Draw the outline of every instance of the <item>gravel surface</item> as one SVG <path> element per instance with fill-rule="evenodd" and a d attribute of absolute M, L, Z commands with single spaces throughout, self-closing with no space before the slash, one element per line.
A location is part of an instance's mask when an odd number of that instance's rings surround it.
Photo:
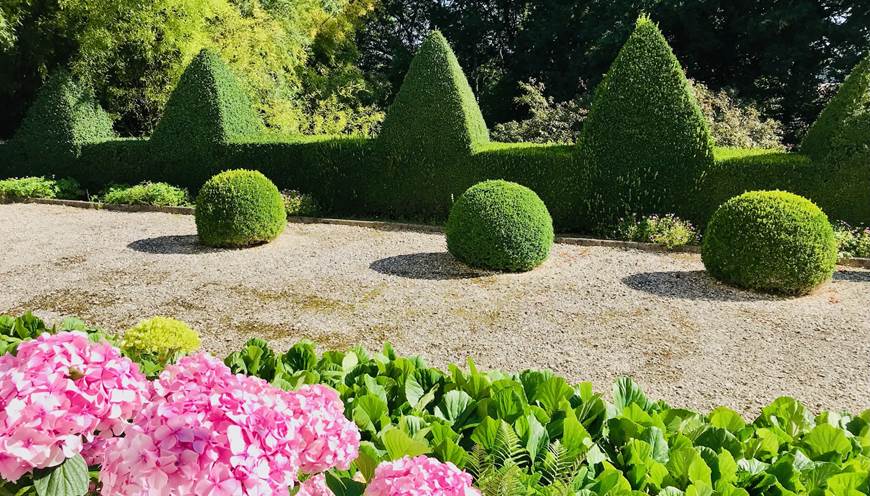
<path fill-rule="evenodd" d="M 17 313 L 29 309 L 50 320 L 71 314 L 108 329 L 123 330 L 145 317 L 161 314 L 185 320 L 203 334 L 205 348 L 222 357 L 253 336 L 268 339 L 280 351 L 302 338 L 314 340 L 324 348 L 344 349 L 359 344 L 376 350 L 389 340 L 401 354 L 420 354 L 436 367 L 473 358 L 479 367 L 517 371 L 527 368 L 548 368 L 575 381 L 592 381 L 599 391 L 609 391 L 612 380 L 621 375 L 633 375 L 652 397 L 702 411 L 724 404 L 750 416 L 779 395 L 793 395 L 813 409 L 861 411 L 870 405 L 870 271 L 840 268 L 832 283 L 801 299 L 772 298 L 727 288 L 706 277 L 698 255 L 649 253 L 608 248 L 556 245 L 548 262 L 530 274 L 504 275 L 476 272 L 457 263 L 448 255 L 442 235 L 383 231 L 341 226 L 291 224 L 276 242 L 247 250 L 214 250 L 197 247 L 193 217 L 158 213 L 121 213 L 32 204 L 0 205 L 0 232 L 4 244 L 0 259 L 0 312 Z"/>

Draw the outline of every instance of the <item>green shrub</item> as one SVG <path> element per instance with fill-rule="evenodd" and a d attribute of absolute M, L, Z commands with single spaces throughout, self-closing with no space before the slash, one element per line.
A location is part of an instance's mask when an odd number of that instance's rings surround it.
<path fill-rule="evenodd" d="M 835 137 L 844 130 L 847 120 L 857 112 L 866 111 L 870 103 L 870 55 L 867 55 L 853 70 L 840 87 L 838 91 L 808 131 L 801 144 L 801 152 L 810 156 L 815 160 L 824 160 L 835 148 Z M 864 137 L 865 144 L 870 139 Z"/>
<path fill-rule="evenodd" d="M 452 208 L 445 227 L 448 250 L 458 259 L 473 267 L 516 272 L 530 270 L 547 260 L 554 238 L 552 220 L 545 205 L 533 191 L 518 184 L 500 180 L 490 180 L 473 186 L 460 196 Z"/>
<path fill-rule="evenodd" d="M 190 205 L 189 194 L 185 189 L 175 187 L 166 183 L 159 182 L 155 183 L 147 181 L 134 186 L 127 186 L 121 185 L 111 186 L 98 200 L 105 203 L 112 204 L 147 205 L 172 207 Z"/>
<path fill-rule="evenodd" d="M 592 181 L 590 209 L 598 222 L 609 226 L 619 218 L 635 214 L 646 215 L 662 212 L 672 212 L 684 218 L 694 219 L 691 202 L 685 200 L 697 196 L 699 179 L 713 164 L 713 146 L 709 129 L 680 65 L 658 27 L 643 15 L 595 93 L 593 103 L 577 146 Z"/>
<path fill-rule="evenodd" d="M 800 295 L 808 293 L 831 277 L 837 261 L 837 247 L 832 227 L 826 215 L 812 202 L 795 194 L 778 191 L 754 191 L 735 197 L 723 204 L 712 217 L 704 235 L 702 256 L 705 267 L 713 277 L 742 288 L 789 295 Z"/>
<path fill-rule="evenodd" d="M 445 215 L 449 207 L 452 195 L 459 195 L 467 186 L 460 181 L 471 154 L 489 141 L 487 128 L 472 91 L 447 40 L 436 30 L 425 41 L 412 61 L 404 82 L 388 111 L 377 142 L 390 178 L 381 195 L 393 205 L 406 204 L 415 210 L 406 214 Z"/>
<path fill-rule="evenodd" d="M 167 365 L 173 363 L 181 356 L 192 353 L 200 349 L 201 343 L 199 334 L 185 323 L 175 319 L 158 316 L 140 322 L 124 333 L 120 346 L 124 354 L 143 366 L 143 371 L 149 376 L 154 376 Z"/>
<path fill-rule="evenodd" d="M 113 138 L 112 120 L 96 101 L 92 88 L 75 81 L 68 72 L 61 70 L 54 74 L 38 92 L 35 102 L 27 112 L 23 121 L 10 143 L 19 149 L 35 168 L 27 173 L 65 174 L 69 171 L 59 170 L 58 165 L 66 164 L 79 155 L 84 144 L 103 141 Z"/>
<path fill-rule="evenodd" d="M 313 217 L 319 215 L 320 211 L 317 203 L 313 196 L 294 190 L 284 190 L 281 192 L 284 200 L 285 209 L 288 217 L 292 216 Z"/>
<path fill-rule="evenodd" d="M 217 53 L 204 48 L 186 68 L 172 94 L 150 141 L 155 153 L 165 162 L 167 178 L 175 179 L 173 183 L 191 187 L 201 185 L 213 172 L 214 162 L 220 159 L 223 149 L 221 145 L 250 136 L 255 136 L 263 132 L 263 124 L 239 81 Z"/>
<path fill-rule="evenodd" d="M 668 249 L 694 244 L 698 242 L 698 235 L 692 223 L 680 219 L 673 215 L 669 214 L 662 216 L 655 215 L 638 218 L 631 217 L 620 221 L 614 233 L 615 239 L 646 243 L 653 243 Z"/>
<path fill-rule="evenodd" d="M 515 103 L 528 110 L 530 115 L 527 119 L 496 124 L 489 135 L 493 140 L 509 143 L 571 144 L 576 143 L 588 111 L 584 96 L 557 103 L 552 96 L 548 97 L 544 93 L 546 85 L 533 79 L 519 84 L 521 95 L 514 99 Z"/>
<path fill-rule="evenodd" d="M 698 101 L 701 110 L 710 125 L 711 135 L 714 143 L 720 147 L 734 147 L 756 149 L 776 149 L 782 151 L 783 127 L 779 121 L 769 118 L 763 118 L 760 111 L 755 104 L 741 100 L 733 89 L 724 89 L 714 92 L 701 82 L 689 80 L 690 85 Z"/>
<path fill-rule="evenodd" d="M 54 179 L 42 177 L 25 177 L 0 180 L 0 200 L 7 201 L 19 200 L 33 198 L 56 199 L 76 199 L 81 197 L 82 193 L 79 185 L 74 179 Z"/>
<path fill-rule="evenodd" d="M 835 238 L 837 242 L 839 257 L 844 258 L 870 258 L 870 227 L 853 227 L 844 222 L 838 222 L 834 227 Z"/>
<path fill-rule="evenodd" d="M 283 199 L 277 187 L 260 172 L 245 170 L 233 170 L 220 173 L 209 180 L 200 190 L 196 200 L 195 220 L 200 241 L 205 245 L 217 247 L 241 247 L 259 244 L 273 240 L 284 230 L 287 220 Z"/>

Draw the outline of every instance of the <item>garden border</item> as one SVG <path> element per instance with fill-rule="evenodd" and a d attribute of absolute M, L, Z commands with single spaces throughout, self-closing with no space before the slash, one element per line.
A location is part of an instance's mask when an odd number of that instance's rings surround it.
<path fill-rule="evenodd" d="M 435 233 L 444 233 L 443 226 L 409 223 L 329 218 L 298 216 L 300 217 L 288 217 L 288 222 L 304 224 L 325 224 L 367 228 L 388 231 L 409 231 Z M 79 200 L 68 200 L 31 198 L 17 201 L 21 203 L 30 203 L 65 206 L 77 208 L 129 212 L 154 212 L 187 215 L 193 215 L 195 209 L 191 207 L 166 207 L 143 205 L 109 204 Z M 701 247 L 694 245 L 683 246 L 667 249 L 657 244 L 628 241 L 602 239 L 568 235 L 554 237 L 556 243 L 583 246 L 593 246 L 623 249 L 634 249 L 649 252 L 672 253 L 701 253 Z M 870 258 L 839 259 L 837 265 L 859 268 L 870 269 Z"/>

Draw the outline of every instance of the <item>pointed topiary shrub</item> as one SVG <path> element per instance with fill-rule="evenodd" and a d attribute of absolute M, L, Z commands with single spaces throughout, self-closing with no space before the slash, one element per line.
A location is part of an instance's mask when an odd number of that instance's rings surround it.
<path fill-rule="evenodd" d="M 401 88 L 387 113 L 378 141 L 378 148 L 389 174 L 396 181 L 382 193 L 392 199 L 391 205 L 408 205 L 407 214 L 442 216 L 448 211 L 452 196 L 461 194 L 470 183 L 469 158 L 471 154 L 489 141 L 488 130 L 471 88 L 449 44 L 440 32 L 435 31 L 424 41 L 412 62 Z"/>
<path fill-rule="evenodd" d="M 648 17 L 642 16 L 596 91 L 591 109 L 577 145 L 583 164 L 589 170 L 590 190 L 589 204 L 592 224 L 605 225 L 631 214 L 644 215 L 660 213 L 673 213 L 684 218 L 695 220 L 693 212 L 689 211 L 701 177 L 714 162 L 712 141 L 708 126 L 679 63 L 659 29 Z"/>
<path fill-rule="evenodd" d="M 153 149 L 165 163 L 167 179 L 180 185 L 197 187 L 219 169 L 218 162 L 223 152 L 224 145 L 232 141 L 261 134 L 263 127 L 262 122 L 240 82 L 216 52 L 204 48 L 186 68 L 171 96 L 151 140 Z"/>
<path fill-rule="evenodd" d="M 867 55 L 853 70 L 843 83 L 837 93 L 829 103 L 809 130 L 801 143 L 801 152 L 818 161 L 829 159 L 829 155 L 834 154 L 831 158 L 837 161 L 844 159 L 851 153 L 859 150 L 850 150 L 850 145 L 870 143 L 870 136 L 855 132 L 863 126 L 861 121 L 870 110 L 870 55 Z"/>
<path fill-rule="evenodd" d="M 65 175 L 85 144 L 105 141 L 114 137 L 111 117 L 97 104 L 92 87 L 77 82 L 65 69 L 54 74 L 39 91 L 36 98 L 11 142 L 31 165 L 30 175 L 46 174 Z"/>

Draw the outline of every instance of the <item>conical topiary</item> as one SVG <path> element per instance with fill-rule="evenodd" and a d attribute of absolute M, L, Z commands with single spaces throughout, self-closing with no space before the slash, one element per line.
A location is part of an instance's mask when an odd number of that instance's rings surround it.
<path fill-rule="evenodd" d="M 590 209 L 592 226 L 605 226 L 624 216 L 635 214 L 673 213 L 692 219 L 694 214 L 686 206 L 692 206 L 691 196 L 696 194 L 699 179 L 713 163 L 713 144 L 708 125 L 691 90 L 682 68 L 657 26 L 647 16 L 641 16 L 636 27 L 597 89 L 590 112 L 577 145 L 591 181 Z"/>
<path fill-rule="evenodd" d="M 72 166 L 72 160 L 80 154 L 82 146 L 87 143 L 104 141 L 113 138 L 112 120 L 96 101 L 93 90 L 90 86 L 77 82 L 66 70 L 60 70 L 51 77 L 39 91 L 35 101 L 25 116 L 21 126 L 12 139 L 13 146 L 26 155 L 28 161 L 39 169 L 30 172 L 34 174 L 65 174 L 70 172 L 64 168 Z"/>
<path fill-rule="evenodd" d="M 448 42 L 440 32 L 436 31 L 428 36 L 412 61 L 401 88 L 387 113 L 377 146 L 385 159 L 385 164 L 400 186 L 391 189 L 387 194 L 399 195 L 396 201 L 418 214 L 445 214 L 449 208 L 452 194 L 458 196 L 470 185 L 462 180 L 461 169 L 466 166 L 470 155 L 489 140 L 487 127 L 472 90 Z"/>
<path fill-rule="evenodd" d="M 218 54 L 211 50 L 203 49 L 192 61 L 184 71 L 168 102 L 151 139 L 151 143 L 158 155 L 168 166 L 167 176 L 184 185 L 198 186 L 211 176 L 214 170 L 201 170 L 190 165 L 197 164 L 217 165 L 208 157 L 217 157 L 222 152 L 220 145 L 248 136 L 255 136 L 262 131 L 263 125 L 246 92 L 236 77 Z"/>
<path fill-rule="evenodd" d="M 830 154 L 834 153 L 834 159 L 841 159 L 845 151 L 841 147 L 843 140 L 841 135 L 854 135 L 855 120 L 862 120 L 860 114 L 864 114 L 870 111 L 870 54 L 867 55 L 853 70 L 843 83 L 837 93 L 829 103 L 809 130 L 801 143 L 801 152 L 808 155 L 815 160 L 826 160 Z M 865 138 L 864 143 L 870 142 L 870 138 Z"/>

